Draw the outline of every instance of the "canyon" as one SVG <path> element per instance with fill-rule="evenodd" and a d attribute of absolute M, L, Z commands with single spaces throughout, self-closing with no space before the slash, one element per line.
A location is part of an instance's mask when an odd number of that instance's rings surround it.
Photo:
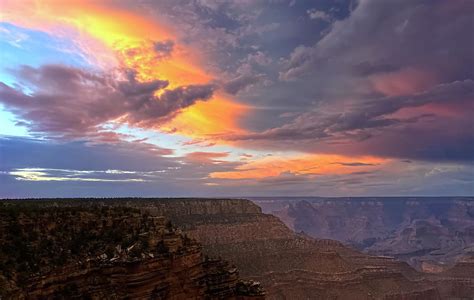
<path fill-rule="evenodd" d="M 454 266 L 457 261 L 474 256 L 474 198 L 466 197 L 403 197 L 397 198 L 391 197 L 329 198 L 257 198 L 253 200 L 267 212 L 279 217 L 289 227 L 297 232 L 303 232 L 311 237 L 333 239 L 360 250 L 368 254 L 390 256 L 406 262 L 418 270 L 425 272 L 441 272 Z"/>
<path fill-rule="evenodd" d="M 177 201 L 144 203 L 140 206 L 156 215 L 166 215 L 187 233 L 202 243 L 205 252 L 211 255 L 220 256 L 233 261 L 240 270 L 242 275 L 260 282 L 266 290 L 268 299 L 444 299 L 448 297 L 468 300 L 474 293 L 474 284 L 472 276 L 474 267 L 471 260 L 466 260 L 460 270 L 449 274 L 439 274 L 430 277 L 413 269 L 406 263 L 398 261 L 393 257 L 367 255 L 334 240 L 313 238 L 303 233 L 296 233 L 286 226 L 275 216 L 263 213 L 260 207 L 247 200 L 229 199 L 217 200 L 218 204 L 210 200 L 201 199 L 195 200 L 184 199 Z"/>
<path fill-rule="evenodd" d="M 115 253 L 117 245 L 113 243 L 106 258 L 107 264 L 99 264 L 98 270 L 88 266 L 86 274 L 113 274 L 114 282 L 96 286 L 94 291 L 115 290 L 116 298 L 132 294 L 139 298 L 148 298 L 156 287 L 167 281 L 167 294 L 153 295 L 157 299 L 186 299 L 174 286 L 173 282 L 179 282 L 198 299 L 264 299 L 347 299 L 471 299 L 474 294 L 474 261 L 466 256 L 456 264 L 437 273 L 418 272 L 407 263 L 386 255 L 370 255 L 338 241 L 324 238 L 313 238 L 305 232 L 295 232 L 276 216 L 262 212 L 262 208 L 251 201 L 242 199 L 160 199 L 122 198 L 118 199 L 63 199 L 35 200 L 34 204 L 45 209 L 53 207 L 74 211 L 81 209 L 131 210 L 135 214 L 155 220 L 162 220 L 159 226 L 146 232 L 163 232 L 179 236 L 178 248 L 161 245 L 167 239 L 160 233 L 157 238 L 148 240 L 147 247 L 138 251 L 138 267 L 129 267 L 129 260 Z M 28 290 L 45 290 L 38 282 L 59 282 L 52 275 L 55 271 L 42 276 L 42 280 L 30 279 Z M 156 262 L 159 255 L 157 245 L 160 250 L 167 249 L 171 254 L 173 263 L 166 269 L 164 261 Z M 100 251 L 85 257 L 100 259 Z M 85 285 L 81 279 L 74 285 L 79 288 Z M 59 279 L 63 288 L 68 278 Z M 124 213 L 124 221 L 130 219 L 130 213 Z M 110 267 L 110 260 L 118 257 Z M 129 288 L 139 286 L 138 291 Z M 76 274 L 74 270 L 66 274 Z"/>

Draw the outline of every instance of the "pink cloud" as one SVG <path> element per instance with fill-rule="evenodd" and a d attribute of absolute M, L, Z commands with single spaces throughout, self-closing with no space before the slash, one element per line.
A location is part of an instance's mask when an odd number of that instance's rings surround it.
<path fill-rule="evenodd" d="M 192 162 L 202 163 L 206 164 L 210 164 L 219 163 L 223 161 L 218 159 L 228 157 L 229 153 L 225 152 L 203 152 L 197 151 L 199 152 L 193 152 L 186 155 L 186 159 Z"/>
<path fill-rule="evenodd" d="M 434 73 L 419 69 L 408 67 L 394 72 L 378 74 L 370 77 L 372 83 L 375 90 L 387 96 L 399 96 L 422 92 L 423 91 L 432 87 L 438 83 L 437 77 Z"/>

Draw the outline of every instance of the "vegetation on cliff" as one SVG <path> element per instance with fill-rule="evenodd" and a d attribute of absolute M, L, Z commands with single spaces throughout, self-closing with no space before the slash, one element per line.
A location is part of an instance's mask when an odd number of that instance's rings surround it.
<path fill-rule="evenodd" d="M 58 205 L 53 202 L 13 201 L 0 202 L 0 296 L 33 298 L 40 297 L 63 297 L 88 295 L 92 298 L 113 297 L 125 297 L 143 295 L 157 299 L 166 298 L 172 293 L 177 293 L 173 286 L 189 286 L 188 293 L 177 297 L 184 299 L 188 296 L 221 296 L 236 297 L 244 295 L 249 296 L 263 296 L 263 290 L 259 287 L 255 288 L 254 283 L 241 281 L 236 268 L 220 259 L 208 259 L 202 254 L 200 244 L 189 238 L 163 217 L 153 216 L 136 208 L 89 203 L 82 205 Z M 91 278 L 98 282 L 91 283 Z"/>

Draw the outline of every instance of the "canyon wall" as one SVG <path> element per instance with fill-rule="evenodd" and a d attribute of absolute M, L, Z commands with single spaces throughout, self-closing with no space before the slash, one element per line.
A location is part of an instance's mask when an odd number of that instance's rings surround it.
<path fill-rule="evenodd" d="M 454 266 L 457 260 L 474 255 L 474 199 L 467 197 L 427 197 L 385 198 L 381 197 L 361 198 L 259 198 L 253 199 L 267 212 L 279 217 L 288 226 L 297 232 L 303 232 L 315 238 L 325 238 L 334 239 L 355 247 L 367 253 L 378 255 L 392 256 L 400 260 L 405 261 L 420 271 L 431 272 L 440 272 Z"/>
<path fill-rule="evenodd" d="M 274 299 L 439 299 L 440 296 L 435 284 L 421 279 L 418 273 L 407 265 L 388 258 L 373 257 L 361 253 L 332 240 L 314 239 L 302 234 L 296 234 L 275 216 L 261 213 L 260 208 L 249 200 L 183 199 L 162 204 L 167 200 L 141 201 L 140 207 L 156 215 L 166 215 L 189 235 L 202 243 L 205 254 L 227 259 L 236 264 L 243 276 L 261 282 L 267 293 L 267 298 Z M 217 204 L 219 212 L 205 208 Z"/>
<path fill-rule="evenodd" d="M 205 257 L 202 252 L 202 245 L 182 233 L 162 217 L 155 217 L 132 208 L 97 205 L 58 207 L 51 205 L 40 207 L 0 203 L 0 298 L 7 299 L 264 299 L 264 290 L 254 282 L 241 280 L 237 268 L 224 260 Z"/>

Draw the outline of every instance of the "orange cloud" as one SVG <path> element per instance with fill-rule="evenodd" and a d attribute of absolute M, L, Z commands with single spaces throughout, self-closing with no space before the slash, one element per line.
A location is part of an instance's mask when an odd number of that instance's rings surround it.
<path fill-rule="evenodd" d="M 336 174 L 347 174 L 358 171 L 374 169 L 379 165 L 387 161 L 383 159 L 374 157 L 349 157 L 337 155 L 324 155 L 309 154 L 305 155 L 287 157 L 277 156 L 269 156 L 246 163 L 238 167 L 234 171 L 216 172 L 210 174 L 210 178 L 229 179 L 259 179 L 278 176 L 284 173 L 292 173 L 297 175 Z"/>
<path fill-rule="evenodd" d="M 220 139 L 221 136 L 233 133 L 243 133 L 246 131 L 240 127 L 237 121 L 250 110 L 250 107 L 232 101 L 218 92 L 211 100 L 204 102 L 199 102 L 192 106 L 185 109 L 177 116 L 163 127 L 167 130 L 176 132 L 194 138 Z"/>
<path fill-rule="evenodd" d="M 170 81 L 170 87 L 187 84 L 208 82 L 212 78 L 193 63 L 192 59 L 197 59 L 195 51 L 178 45 L 171 59 L 160 61 L 155 58 L 152 42 L 156 41 L 173 40 L 175 35 L 172 29 L 156 21 L 110 6 L 101 6 L 100 1 L 82 0 L 59 1 L 55 0 L 43 1 L 21 1 L 1 0 L 2 11 L 0 16 L 2 21 L 59 35 L 64 35 L 76 41 L 88 55 L 95 56 L 100 55 L 93 43 L 98 41 L 118 55 L 119 63 L 126 67 L 133 68 L 138 72 L 138 77 L 143 80 L 160 79 L 166 79 Z M 122 55 L 131 49 L 138 50 L 135 56 Z"/>
<path fill-rule="evenodd" d="M 211 83 L 213 78 L 212 74 L 208 74 L 198 63 L 203 60 L 199 55 L 199 51 L 178 44 L 175 40 L 176 35 L 171 28 L 150 19 L 116 8 L 111 5 L 105 6 L 98 1 L 86 0 L 80 0 L 60 1 L 56 0 L 42 1 L 27 0 L 23 1 L 9 0 L 0 0 L 2 9 L 0 15 L 2 21 L 59 35 L 64 35 L 73 39 L 80 48 L 98 64 L 104 67 L 114 68 L 119 67 L 129 68 L 137 71 L 137 80 L 144 81 L 159 79 L 169 81 L 169 89 L 184 85 Z M 186 109 L 173 120 L 164 125 L 158 124 L 153 128 L 171 132 L 175 132 L 192 137 L 204 137 L 208 139 L 214 136 L 228 132 L 243 132 L 238 124 L 238 120 L 249 108 L 221 95 L 217 95 L 206 102 L 200 102 Z M 173 49 L 169 56 L 159 59 L 153 42 L 172 41 Z"/>

